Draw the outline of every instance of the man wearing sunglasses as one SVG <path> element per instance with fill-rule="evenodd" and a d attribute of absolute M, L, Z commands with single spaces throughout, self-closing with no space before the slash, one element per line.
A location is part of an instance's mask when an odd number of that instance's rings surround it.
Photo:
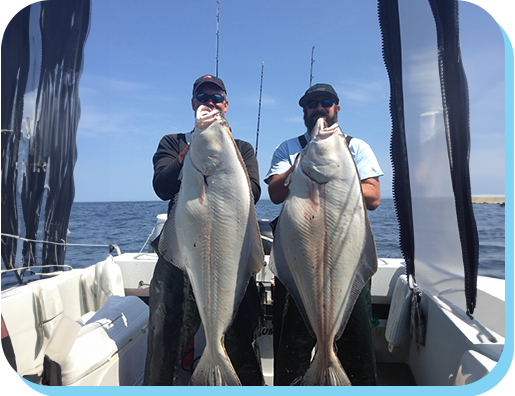
<path fill-rule="evenodd" d="M 276 278 L 274 294 L 273 319 L 274 335 L 274 385 L 289 385 L 304 375 L 310 364 L 312 350 L 316 343 L 309 333 L 294 301 L 288 294 L 284 285 Z M 288 187 L 284 184 L 287 177 L 292 172 L 296 157 L 309 140 L 311 131 L 320 117 L 324 117 L 329 127 L 337 122 L 340 108 L 338 95 L 330 84 L 316 84 L 309 88 L 298 102 L 303 109 L 306 132 L 298 137 L 287 140 L 280 144 L 274 152 L 269 171 L 264 179 L 268 185 L 269 195 L 272 202 L 279 204 L 285 200 L 288 193 Z M 353 385 L 376 385 L 376 369 L 372 325 L 372 317 L 370 287 L 370 280 L 363 289 L 356 303 L 344 333 L 337 342 L 338 356 Z M 360 176 L 363 194 L 368 210 L 374 210 L 379 206 L 380 196 L 379 177 L 383 175 L 376 158 L 369 145 L 357 138 L 353 138 L 347 135 L 346 138 Z M 270 225 L 275 228 L 276 219 Z"/>
<path fill-rule="evenodd" d="M 144 384 L 166 386 L 178 384 L 179 368 L 191 369 L 185 363 L 190 352 L 188 346 L 199 328 L 201 322 L 188 276 L 159 255 L 150 288 L 149 310 L 150 310 L 148 342 Z M 255 282 L 252 277 L 235 318 L 225 337 L 225 347 L 242 385 L 264 385 L 256 339 L 261 327 L 261 302 Z M 162 139 L 153 158 L 154 170 L 153 186 L 156 193 L 162 200 L 169 200 L 168 214 L 180 189 L 179 176 L 194 130 L 187 133 L 166 135 Z M 225 85 L 221 79 L 208 74 L 197 79 L 194 84 L 191 102 L 194 113 L 201 104 L 220 111 L 224 117 L 229 105 Z M 259 200 L 261 190 L 259 182 L 258 166 L 253 147 L 247 142 L 235 139 L 236 144 L 241 154 L 246 166 L 255 203 Z M 151 244 L 156 252 L 159 241 L 159 237 Z"/>

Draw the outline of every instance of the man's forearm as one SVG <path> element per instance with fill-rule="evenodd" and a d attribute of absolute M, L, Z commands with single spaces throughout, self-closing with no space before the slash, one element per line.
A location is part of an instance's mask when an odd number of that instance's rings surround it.
<path fill-rule="evenodd" d="M 286 199 L 288 192 L 288 186 L 285 186 L 285 181 L 292 171 L 293 167 L 292 166 L 289 170 L 284 173 L 276 175 L 271 176 L 268 187 L 269 194 L 270 198 L 273 203 L 278 204 L 282 203 Z"/>
<path fill-rule="evenodd" d="M 363 194 L 367 208 L 367 209 L 372 211 L 376 209 L 379 205 L 380 201 L 380 186 L 379 181 L 377 177 L 369 178 L 361 181 L 362 189 Z"/>

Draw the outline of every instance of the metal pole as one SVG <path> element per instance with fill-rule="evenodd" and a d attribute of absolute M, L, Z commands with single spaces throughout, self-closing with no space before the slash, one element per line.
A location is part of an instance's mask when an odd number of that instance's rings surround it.
<path fill-rule="evenodd" d="M 219 55 L 218 57 L 219 51 L 219 13 L 220 1 L 217 1 L 217 30 L 216 34 L 217 38 L 216 47 L 216 77 L 218 77 L 218 61 Z"/>
<path fill-rule="evenodd" d="M 315 46 L 312 47 L 311 64 L 310 81 L 310 87 L 312 86 L 313 74 L 313 63 L 315 62 L 313 58 L 314 56 L 314 50 Z"/>
<path fill-rule="evenodd" d="M 259 102 L 258 114 L 257 129 L 256 145 L 255 152 L 257 158 L 258 146 L 259 133 L 260 117 L 261 105 L 262 89 L 263 79 L 264 61 L 262 62 L 261 77 L 260 89 Z"/>

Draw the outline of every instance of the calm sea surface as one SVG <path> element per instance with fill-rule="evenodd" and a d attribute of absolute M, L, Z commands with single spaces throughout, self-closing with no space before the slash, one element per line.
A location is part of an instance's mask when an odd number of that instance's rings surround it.
<path fill-rule="evenodd" d="M 167 212 L 167 202 L 118 202 L 96 203 L 74 203 L 70 217 L 68 243 L 73 244 L 90 244 L 105 245 L 100 247 L 83 247 L 69 246 L 66 255 L 66 264 L 79 268 L 89 266 L 105 259 L 109 252 L 107 245 L 114 244 L 119 246 L 122 253 L 148 251 L 147 239 L 151 233 L 156 223 L 156 215 Z M 479 274 L 504 279 L 505 269 L 505 230 L 504 226 L 505 208 L 496 204 L 474 204 L 474 210 L 478 228 L 480 245 Z M 369 214 L 379 258 L 402 258 L 398 243 L 399 230 L 392 199 L 382 199 L 381 204 L 377 210 Z M 273 219 L 279 214 L 281 206 L 262 199 L 255 208 L 259 219 Z M 2 289 L 13 281 L 10 275 L 2 275 Z M 155 234 L 150 239 L 155 239 Z"/>

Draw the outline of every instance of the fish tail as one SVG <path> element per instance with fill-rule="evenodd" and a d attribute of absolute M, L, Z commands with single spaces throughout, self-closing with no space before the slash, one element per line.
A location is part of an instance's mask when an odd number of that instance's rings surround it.
<path fill-rule="evenodd" d="M 300 385 L 307 386 L 348 386 L 352 385 L 336 354 L 332 350 L 327 360 L 327 364 L 324 364 L 324 359 L 320 357 L 317 358 L 318 350 L 308 370 L 301 381 Z"/>
<path fill-rule="evenodd" d="M 206 348 L 190 380 L 189 385 L 192 386 L 241 386 L 241 383 L 225 351 L 224 350 L 214 353 L 210 353 L 207 348 Z"/>

